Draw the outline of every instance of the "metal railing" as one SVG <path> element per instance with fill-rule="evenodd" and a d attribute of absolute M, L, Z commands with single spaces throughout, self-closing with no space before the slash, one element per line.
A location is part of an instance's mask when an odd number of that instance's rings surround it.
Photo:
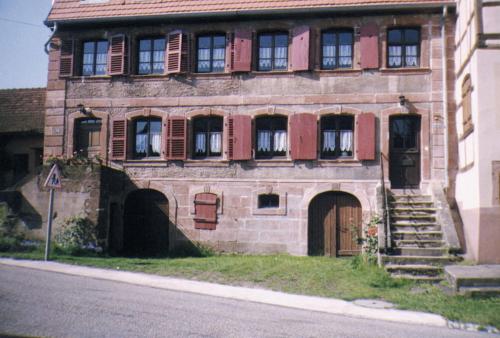
<path fill-rule="evenodd" d="M 384 246 L 386 251 L 390 250 L 392 246 L 390 220 L 390 214 L 388 198 L 387 190 L 385 184 L 384 163 L 384 159 L 388 160 L 387 155 L 386 157 L 382 151 L 381 154 L 380 162 L 381 172 L 381 184 L 383 196 L 383 210 L 384 216 L 383 214 L 384 226 Z"/>

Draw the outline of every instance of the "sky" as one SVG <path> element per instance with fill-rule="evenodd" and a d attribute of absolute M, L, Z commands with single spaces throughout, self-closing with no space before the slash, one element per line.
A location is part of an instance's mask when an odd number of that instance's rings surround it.
<path fill-rule="evenodd" d="M 47 77 L 48 58 L 44 51 L 44 45 L 50 36 L 52 31 L 42 23 L 47 17 L 51 4 L 51 0 L 0 0 L 0 89 L 11 88 L 21 88 L 46 87 Z"/>

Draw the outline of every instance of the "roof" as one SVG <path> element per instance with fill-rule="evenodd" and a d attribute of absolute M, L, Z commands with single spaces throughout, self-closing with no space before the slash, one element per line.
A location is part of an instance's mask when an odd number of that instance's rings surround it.
<path fill-rule="evenodd" d="M 91 21 L 124 19 L 128 17 L 183 17 L 205 15 L 237 15 L 267 12 L 278 12 L 316 10 L 350 10 L 367 8 L 407 8 L 432 7 L 455 4 L 455 0 L 55 0 L 54 4 L 47 19 L 47 23 L 59 21 Z"/>
<path fill-rule="evenodd" d="M 0 90 L 0 133 L 38 132 L 43 134 L 44 128 L 45 102 L 46 96 L 46 88 L 29 88 L 27 89 L 10 89 Z"/>

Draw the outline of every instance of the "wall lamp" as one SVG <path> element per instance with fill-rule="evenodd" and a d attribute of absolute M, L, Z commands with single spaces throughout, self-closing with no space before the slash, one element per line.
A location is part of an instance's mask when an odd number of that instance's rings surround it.
<path fill-rule="evenodd" d="M 405 97 L 406 96 L 402 95 L 400 96 L 399 97 L 399 103 L 401 107 L 405 107 L 407 105 L 408 101 Z"/>
<path fill-rule="evenodd" d="M 82 104 L 78 104 L 77 107 L 79 112 L 85 115 L 91 115 L 92 113 L 92 109 L 88 107 L 86 107 Z"/>

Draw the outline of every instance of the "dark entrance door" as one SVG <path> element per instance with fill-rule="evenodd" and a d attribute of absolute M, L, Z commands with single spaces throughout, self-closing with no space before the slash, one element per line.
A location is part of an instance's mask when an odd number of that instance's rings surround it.
<path fill-rule="evenodd" d="M 126 200 L 124 214 L 124 235 L 123 252 L 130 255 L 147 256 L 156 256 L 168 253 L 168 229 L 169 225 L 168 210 L 168 200 L 163 194 L 157 191 L 147 189 L 145 190 L 138 190 L 130 193 Z"/>
<path fill-rule="evenodd" d="M 389 170 L 391 185 L 392 189 L 418 189 L 420 184 L 420 116 L 396 116 L 390 118 L 390 163 Z"/>
<path fill-rule="evenodd" d="M 357 236 L 361 235 L 362 217 L 361 206 L 358 200 L 353 196 L 349 194 L 340 192 L 326 192 L 315 197 L 309 205 L 308 224 L 308 255 L 342 256 L 357 255 L 360 251 L 360 246 L 357 242 Z"/>

